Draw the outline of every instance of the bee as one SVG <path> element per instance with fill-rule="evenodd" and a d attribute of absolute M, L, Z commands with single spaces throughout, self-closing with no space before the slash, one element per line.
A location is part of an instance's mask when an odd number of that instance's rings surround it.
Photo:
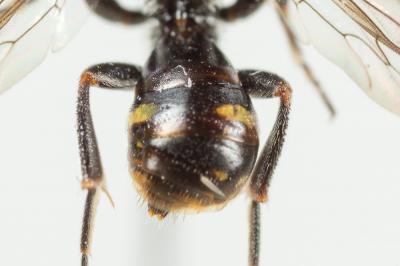
<path fill-rule="evenodd" d="M 108 176 L 111 176 L 112 173 L 110 171 L 109 173 Z M 242 244 L 242 249 L 244 249 L 244 244 Z M 271 119 L 272 119 L 272 116 L 271 116 Z M 231 228 L 233 230 L 234 228 Z M 305 109 L 306 107 L 304 107 Z M 306 153 L 303 153 L 306 154 Z M 264 226 L 265 229 L 265 226 Z M 265 255 L 262 255 L 265 256 Z M 263 254 L 265 254 L 263 253 Z M 94 257 L 96 257 L 94 256 Z M 339 166 L 338 167 L 339 167 Z M 278 168 L 279 169 L 279 168 Z M 54 177 L 55 178 L 55 177 Z"/>

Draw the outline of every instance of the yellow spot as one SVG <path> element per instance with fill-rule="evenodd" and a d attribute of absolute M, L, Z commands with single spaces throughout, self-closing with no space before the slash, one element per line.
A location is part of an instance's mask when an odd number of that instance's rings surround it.
<path fill-rule="evenodd" d="M 212 171 L 214 172 L 214 174 L 219 181 L 222 182 L 228 179 L 228 173 L 224 171 L 216 170 Z"/>
<path fill-rule="evenodd" d="M 225 104 L 220 106 L 216 109 L 217 114 L 222 117 L 228 120 L 237 121 L 244 123 L 247 127 L 254 127 L 255 123 L 254 117 L 251 112 L 250 112 L 242 106 L 240 105 Z"/>
<path fill-rule="evenodd" d="M 131 126 L 137 123 L 145 122 L 153 116 L 157 109 L 157 106 L 154 104 L 142 104 L 140 105 L 134 109 L 134 111 L 130 113 L 128 121 L 129 126 Z"/>
<path fill-rule="evenodd" d="M 140 149 L 144 148 L 143 147 L 143 143 L 141 141 L 137 141 L 139 142 L 136 142 L 136 147 Z"/>

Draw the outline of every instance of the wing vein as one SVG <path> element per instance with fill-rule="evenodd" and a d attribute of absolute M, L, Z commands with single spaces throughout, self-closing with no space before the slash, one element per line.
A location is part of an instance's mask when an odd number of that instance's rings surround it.
<path fill-rule="evenodd" d="M 400 48 L 388 38 L 372 20 L 368 16 L 361 8 L 352 1 L 346 0 L 342 1 L 336 0 L 331 0 L 333 2 L 367 33 L 374 38 L 376 47 L 380 53 L 374 49 L 374 47 L 361 37 L 354 34 L 343 32 L 334 25 L 327 19 L 311 4 L 306 0 L 302 0 L 295 3 L 297 10 L 300 4 L 306 4 L 311 9 L 334 30 L 343 37 L 346 43 L 358 60 L 361 63 L 368 78 L 369 89 L 371 89 L 372 81 L 367 67 L 359 55 L 348 41 L 348 37 L 354 38 L 360 41 L 387 67 L 392 69 L 400 75 L 400 70 L 395 67 L 391 62 L 380 45 L 381 43 L 399 55 L 400 55 Z M 370 4 L 382 14 L 385 14 L 390 17 L 386 12 L 371 3 Z M 397 84 L 399 84 L 397 80 L 391 76 L 392 80 Z M 391 20 L 397 22 L 396 21 L 393 17 Z M 364 18 L 365 19 L 360 21 L 360 18 Z"/>
<path fill-rule="evenodd" d="M 353 52 L 360 64 L 363 65 L 363 68 L 368 79 L 369 88 L 371 88 L 372 81 L 371 80 L 370 76 L 366 67 L 364 63 L 360 57 L 356 52 L 349 42 L 346 36 L 351 36 L 342 32 L 337 28 L 330 22 L 319 12 L 315 8 L 314 6 L 309 3 L 306 0 L 302 0 L 301 2 L 295 3 L 297 7 L 302 3 L 306 4 L 307 5 L 323 20 L 335 31 L 344 38 L 345 41 L 348 46 Z M 365 43 L 362 39 L 357 36 L 353 35 L 350 35 L 360 40 Z M 375 53 L 376 53 L 372 48 L 371 50 Z"/>
<path fill-rule="evenodd" d="M 10 6 L 7 9 L 3 10 L 2 11 L 0 15 L 0 30 L 4 27 L 17 11 L 24 3 L 25 5 L 25 0 L 18 0 L 15 2 Z M 0 3 L 1 4 L 3 1 L 0 2 Z"/>
<path fill-rule="evenodd" d="M 389 48 L 396 52 L 396 53 L 400 55 L 400 47 L 399 47 L 389 39 L 386 35 L 374 22 L 354 1 L 350 0 L 340 1 L 342 0 L 331 0 L 348 15 L 349 17 L 359 25 L 368 33 L 374 38 L 379 40 Z M 384 15 L 386 12 L 383 11 L 376 6 L 372 5 L 377 11 Z M 367 3 L 370 4 L 372 3 Z"/>
<path fill-rule="evenodd" d="M 55 9 L 59 9 L 60 8 L 56 5 L 58 4 L 54 4 L 54 5 L 47 9 L 45 13 L 33 24 L 16 39 L 14 40 L 5 41 L 0 43 L 0 45 L 6 44 L 9 43 L 13 44 L 17 42 L 22 38 L 28 33 L 37 25 L 55 8 Z"/>

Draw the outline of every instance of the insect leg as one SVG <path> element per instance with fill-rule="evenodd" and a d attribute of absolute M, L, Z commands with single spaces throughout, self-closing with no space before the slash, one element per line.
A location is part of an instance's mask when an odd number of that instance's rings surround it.
<path fill-rule="evenodd" d="M 133 11 L 127 10 L 122 7 L 114 0 L 86 0 L 86 1 L 96 14 L 111 21 L 124 23 L 129 24 L 133 24 L 140 23 L 146 20 L 149 17 L 141 11 Z"/>
<path fill-rule="evenodd" d="M 84 266 L 88 265 L 88 257 L 93 226 L 94 217 L 100 190 L 106 191 L 105 189 L 101 162 L 90 110 L 89 95 L 89 90 L 91 86 L 110 88 L 120 88 L 135 87 L 141 81 L 142 77 L 140 69 L 134 66 L 123 64 L 116 64 L 108 63 L 93 66 L 86 70 L 81 76 L 78 93 L 77 110 L 77 128 L 82 176 L 81 187 L 88 191 L 85 205 L 82 228 L 81 243 L 81 250 L 82 256 L 81 265 Z"/>
<path fill-rule="evenodd" d="M 267 98 L 280 97 L 280 105 L 278 115 L 272 131 L 264 148 L 253 170 L 250 187 L 253 199 L 259 202 L 265 202 L 267 199 L 267 189 L 272 175 L 278 160 L 284 140 L 288 122 L 291 100 L 292 91 L 288 83 L 278 76 L 264 71 L 245 70 L 239 72 L 239 77 L 244 90 L 248 92 L 249 95 L 261 98 Z"/>
<path fill-rule="evenodd" d="M 259 248 L 260 244 L 260 203 L 253 200 L 252 201 L 250 207 L 250 215 L 249 219 L 250 219 L 249 241 L 249 266 L 258 266 L 259 262 L 259 256 L 260 252 Z"/>
<path fill-rule="evenodd" d="M 234 4 L 228 7 L 219 9 L 217 14 L 219 18 L 220 18 L 227 21 L 233 21 L 239 18 L 245 17 L 251 14 L 255 11 L 265 2 L 267 1 L 263 0 L 237 0 Z"/>
<path fill-rule="evenodd" d="M 288 15 L 289 17 L 287 2 L 286 0 L 276 0 L 276 9 L 285 31 L 293 54 L 296 61 L 302 68 L 306 76 L 313 85 L 332 117 L 334 117 L 336 113 L 335 109 L 315 75 L 305 60 L 301 49 L 297 41 L 294 33 L 288 23 Z"/>
<path fill-rule="evenodd" d="M 259 231 L 260 233 L 259 222 L 260 216 L 259 203 L 267 201 L 267 190 L 274 170 L 277 164 L 278 159 L 280 155 L 288 123 L 292 91 L 289 85 L 281 78 L 274 74 L 261 71 L 247 70 L 239 72 L 239 77 L 244 90 L 250 95 L 256 97 L 265 98 L 280 97 L 280 106 L 277 118 L 272 131 L 262 152 L 253 170 L 250 182 L 250 192 L 253 200 L 251 204 L 250 213 L 250 241 L 249 266 L 257 266 L 259 255 Z"/>

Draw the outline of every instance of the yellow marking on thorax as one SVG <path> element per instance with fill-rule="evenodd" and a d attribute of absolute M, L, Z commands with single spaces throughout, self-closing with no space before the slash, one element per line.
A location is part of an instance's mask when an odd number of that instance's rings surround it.
<path fill-rule="evenodd" d="M 222 182 L 228 179 L 228 177 L 229 177 L 227 172 L 218 170 L 214 170 L 213 172 L 215 176 L 218 180 L 218 181 Z"/>
<path fill-rule="evenodd" d="M 135 108 L 133 112 L 131 112 L 128 119 L 128 123 L 129 127 L 137 123 L 145 122 L 151 118 L 157 110 L 157 106 L 156 105 L 151 103 L 152 104 L 142 104 Z"/>
<path fill-rule="evenodd" d="M 251 112 L 244 108 L 243 106 L 239 105 L 226 104 L 219 106 L 216 110 L 217 114 L 222 117 L 228 120 L 234 121 L 238 121 L 243 123 L 248 127 L 250 128 L 255 126 L 255 121 L 254 117 Z"/>

